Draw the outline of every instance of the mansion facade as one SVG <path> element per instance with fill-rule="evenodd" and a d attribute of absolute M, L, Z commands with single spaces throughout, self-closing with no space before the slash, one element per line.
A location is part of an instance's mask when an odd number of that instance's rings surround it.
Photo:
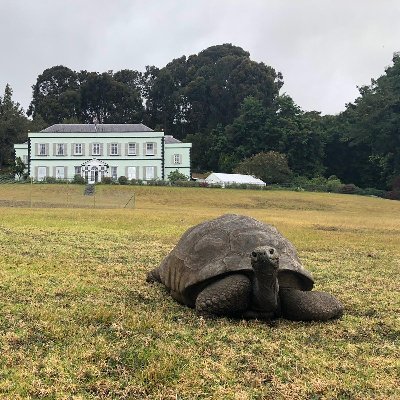
<path fill-rule="evenodd" d="M 132 179 L 148 181 L 158 179 L 167 180 L 169 173 L 176 170 L 185 175 L 190 179 L 191 175 L 190 164 L 190 155 L 191 143 L 183 143 L 169 135 L 165 135 L 162 131 L 157 132 L 142 124 L 55 124 L 39 132 L 29 132 L 27 143 L 14 145 L 16 158 L 20 157 L 27 167 L 28 175 L 38 181 L 43 180 L 47 177 L 72 180 L 75 175 L 80 175 L 89 183 L 101 182 L 103 177 L 109 177 L 115 180 L 122 176 Z"/>

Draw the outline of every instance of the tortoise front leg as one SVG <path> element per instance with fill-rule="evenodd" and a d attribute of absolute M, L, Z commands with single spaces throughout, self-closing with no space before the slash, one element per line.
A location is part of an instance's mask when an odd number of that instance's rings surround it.
<path fill-rule="evenodd" d="M 339 318 L 343 313 L 343 306 L 334 296 L 326 292 L 308 291 L 302 291 L 295 289 L 281 289 L 279 293 L 281 302 L 281 311 L 284 318 L 297 321 L 325 321 L 330 319 Z"/>
<path fill-rule="evenodd" d="M 212 314 L 222 316 L 240 316 L 244 311 L 248 309 L 250 303 L 252 288 L 251 280 L 246 276 L 242 274 L 233 274 L 221 278 L 211 283 L 200 292 L 196 300 L 195 307 L 196 311 L 200 314 Z"/>

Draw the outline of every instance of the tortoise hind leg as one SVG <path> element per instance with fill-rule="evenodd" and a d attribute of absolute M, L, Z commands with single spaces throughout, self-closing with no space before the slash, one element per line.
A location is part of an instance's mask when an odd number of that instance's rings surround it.
<path fill-rule="evenodd" d="M 290 320 L 301 321 L 326 321 L 330 319 L 339 318 L 343 313 L 343 306 L 334 296 L 326 292 L 308 291 L 303 291 L 295 289 L 281 289 L 279 294 L 281 302 L 281 312 L 283 317 Z"/>
<path fill-rule="evenodd" d="M 248 309 L 250 302 L 252 287 L 250 279 L 246 276 L 242 274 L 231 274 L 211 283 L 202 290 L 197 297 L 195 305 L 196 311 L 200 314 L 212 314 L 222 316 L 238 316 Z"/>

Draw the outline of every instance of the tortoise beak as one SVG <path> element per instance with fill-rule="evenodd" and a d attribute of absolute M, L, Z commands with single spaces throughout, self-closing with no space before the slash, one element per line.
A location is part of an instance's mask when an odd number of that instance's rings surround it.
<path fill-rule="evenodd" d="M 271 264 L 278 268 L 278 263 L 279 257 L 278 253 L 275 248 L 268 246 L 261 246 L 256 248 L 252 251 L 250 256 L 252 263 L 266 263 Z"/>

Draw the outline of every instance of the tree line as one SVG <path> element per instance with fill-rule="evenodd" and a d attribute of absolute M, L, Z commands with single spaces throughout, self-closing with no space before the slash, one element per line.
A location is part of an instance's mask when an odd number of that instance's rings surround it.
<path fill-rule="evenodd" d="M 20 105 L 12 100 L 12 89 L 7 85 L 0 101 L 0 168 L 13 164 L 12 144 L 26 139 L 27 131 L 39 129 L 57 123 L 91 123 L 95 120 L 101 123 L 143 123 L 156 130 L 163 130 L 181 140 L 193 143 L 192 156 L 192 171 L 251 172 L 272 183 L 299 177 L 335 176 L 344 182 L 366 187 L 389 189 L 400 175 L 400 55 L 395 53 L 392 65 L 386 68 L 382 76 L 371 80 L 371 84 L 359 88 L 359 97 L 340 114 L 323 116 L 317 111 L 303 111 L 288 94 L 282 92 L 283 76 L 272 67 L 252 60 L 248 52 L 230 43 L 210 47 L 196 54 L 175 59 L 162 68 L 147 66 L 144 71 L 128 70 L 100 72 L 74 71 L 65 66 L 55 66 L 42 71 L 32 88 L 32 100 L 25 115 Z"/>

